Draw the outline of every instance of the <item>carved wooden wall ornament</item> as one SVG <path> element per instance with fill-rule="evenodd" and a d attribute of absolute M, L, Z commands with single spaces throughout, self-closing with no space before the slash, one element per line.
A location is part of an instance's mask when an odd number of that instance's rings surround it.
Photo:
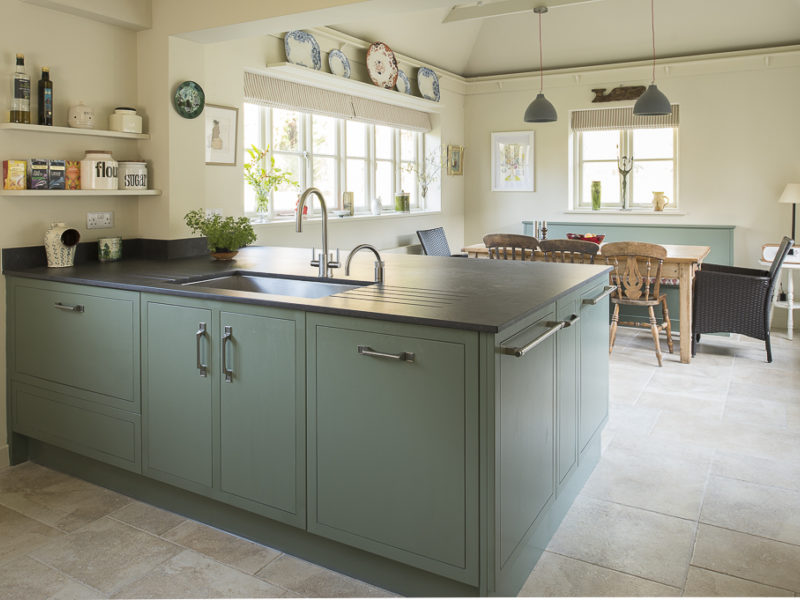
<path fill-rule="evenodd" d="M 604 102 L 630 100 L 638 99 L 646 90 L 646 86 L 619 86 L 611 90 L 608 94 L 604 94 L 606 88 L 591 89 L 591 91 L 595 93 L 595 96 L 591 102 Z"/>

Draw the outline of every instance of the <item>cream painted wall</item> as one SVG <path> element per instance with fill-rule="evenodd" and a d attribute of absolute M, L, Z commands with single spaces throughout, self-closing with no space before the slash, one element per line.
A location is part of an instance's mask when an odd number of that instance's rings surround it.
<path fill-rule="evenodd" d="M 521 220 L 576 221 L 735 225 L 735 264 L 756 267 L 762 243 L 779 241 L 782 235 L 790 233 L 790 207 L 776 203 L 786 183 L 800 180 L 800 119 L 797 115 L 797 99 L 800 95 L 800 50 L 681 62 L 669 66 L 669 73 L 661 66 L 656 77 L 660 89 L 680 107 L 679 152 L 679 207 L 684 216 L 663 215 L 567 214 L 569 187 L 569 110 L 591 108 L 592 88 L 647 82 L 650 70 L 643 66 L 591 69 L 545 76 L 545 94 L 558 110 L 558 122 L 546 124 L 527 124 L 522 121 L 523 112 L 538 89 L 538 79 L 507 78 L 501 90 L 496 79 L 473 81 L 465 102 L 466 148 L 473 160 L 466 170 L 465 237 L 468 243 L 478 242 L 486 232 L 522 232 Z M 530 130 L 535 130 L 536 191 L 532 193 L 491 192 L 489 175 L 491 131 Z"/>

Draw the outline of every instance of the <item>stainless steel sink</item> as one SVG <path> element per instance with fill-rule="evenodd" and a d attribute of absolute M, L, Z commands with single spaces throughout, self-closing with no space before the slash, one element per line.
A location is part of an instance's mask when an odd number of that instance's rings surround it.
<path fill-rule="evenodd" d="M 234 273 L 214 277 L 178 282 L 182 285 L 188 287 L 198 287 L 220 289 L 307 298 L 319 298 L 369 285 L 367 282 L 322 281 L 318 280 L 291 278 L 269 275 L 246 273 Z"/>

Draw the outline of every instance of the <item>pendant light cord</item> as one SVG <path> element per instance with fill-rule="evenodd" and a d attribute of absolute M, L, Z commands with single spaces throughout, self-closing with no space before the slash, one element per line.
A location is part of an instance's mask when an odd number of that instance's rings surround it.
<path fill-rule="evenodd" d="M 544 92 L 543 91 L 543 71 L 542 48 L 542 33 L 541 24 L 542 14 L 540 11 L 538 14 L 539 42 L 539 48 L 540 70 L 540 93 Z"/>
<path fill-rule="evenodd" d="M 655 83 L 655 72 L 656 58 L 655 39 L 654 16 L 654 0 L 651 0 L 651 30 L 652 44 L 653 56 L 652 75 L 652 79 L 651 83 Z"/>

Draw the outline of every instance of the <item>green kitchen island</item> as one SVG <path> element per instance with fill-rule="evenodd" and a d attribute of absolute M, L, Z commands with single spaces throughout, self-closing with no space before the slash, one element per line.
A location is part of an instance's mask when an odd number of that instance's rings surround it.
<path fill-rule="evenodd" d="M 317 281 L 306 250 L 249 247 L 227 264 L 203 257 L 174 260 L 129 259 L 118 263 L 87 262 L 62 270 L 7 262 L 7 329 L 9 436 L 12 463 L 32 460 L 407 595 L 516 595 L 600 456 L 600 433 L 608 412 L 608 267 L 398 255 L 387 255 L 385 283 L 372 284 L 372 258 L 359 253 L 351 277 Z"/>

